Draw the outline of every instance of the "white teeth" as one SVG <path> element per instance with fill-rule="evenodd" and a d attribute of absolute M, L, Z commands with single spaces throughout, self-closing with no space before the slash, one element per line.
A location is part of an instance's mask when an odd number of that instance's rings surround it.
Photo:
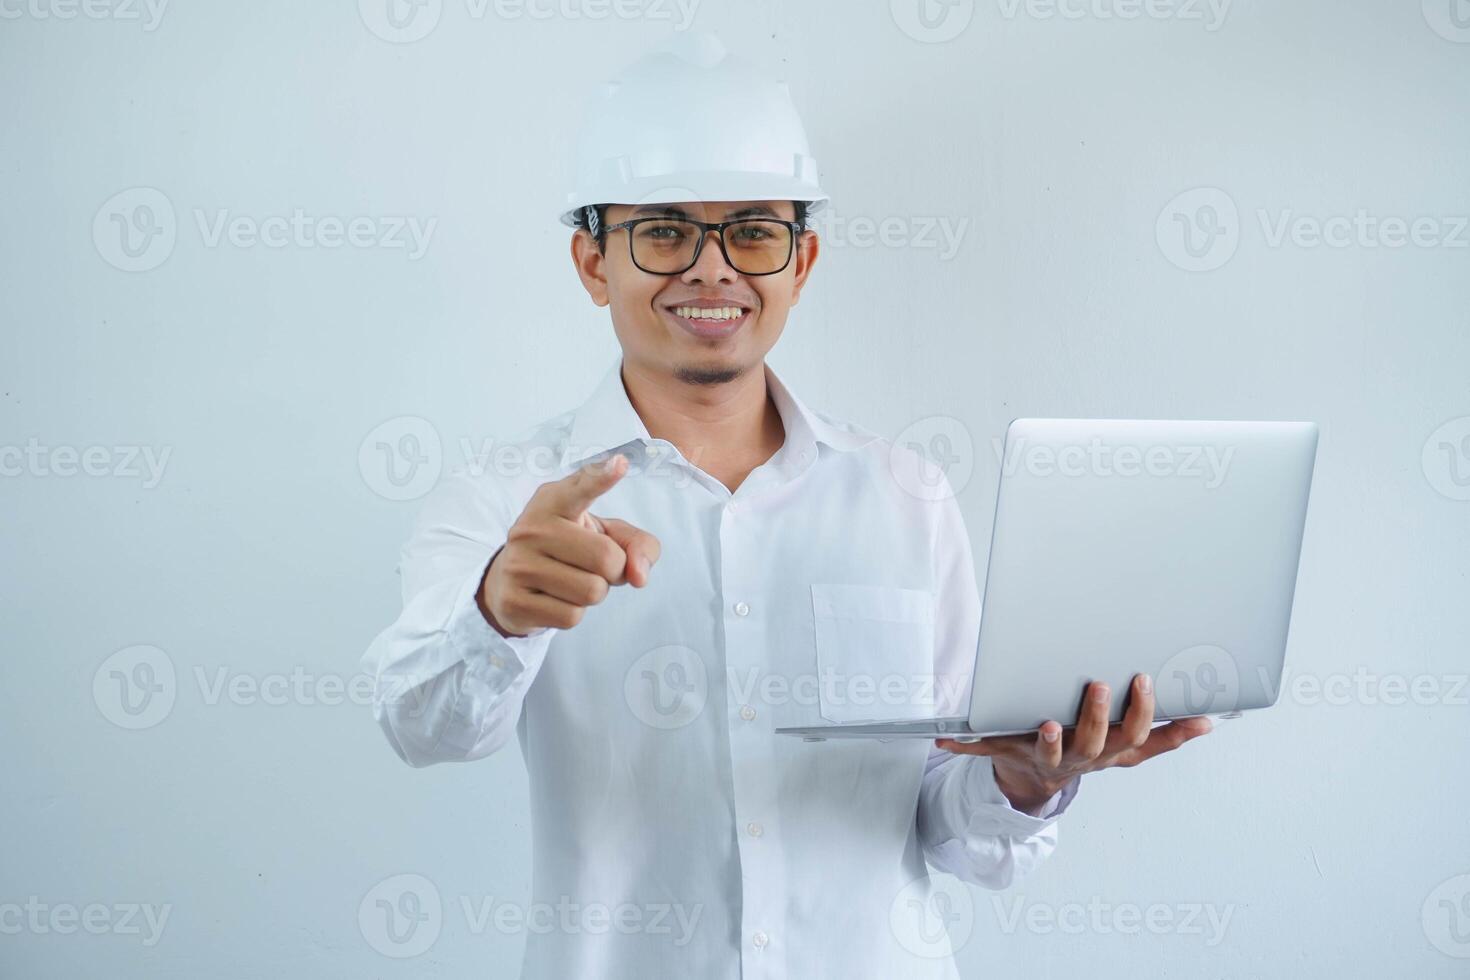
<path fill-rule="evenodd" d="M 737 307 L 705 308 L 686 306 L 681 306 L 674 309 L 675 314 L 688 318 L 703 319 L 726 320 L 738 318 L 743 312 L 741 308 Z"/>

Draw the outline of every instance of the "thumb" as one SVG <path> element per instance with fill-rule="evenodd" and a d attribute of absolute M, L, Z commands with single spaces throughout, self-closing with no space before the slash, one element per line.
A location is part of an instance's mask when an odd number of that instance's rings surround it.
<path fill-rule="evenodd" d="M 661 544 L 654 535 L 622 520 L 611 518 L 601 518 L 602 531 L 624 550 L 627 556 L 624 578 L 628 583 L 640 588 L 647 584 L 649 571 L 661 554 Z"/>

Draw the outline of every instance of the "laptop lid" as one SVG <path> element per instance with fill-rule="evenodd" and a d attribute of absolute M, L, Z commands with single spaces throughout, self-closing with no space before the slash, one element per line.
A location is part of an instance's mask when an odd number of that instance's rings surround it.
<path fill-rule="evenodd" d="M 1066 726 L 1075 724 L 1085 685 L 1096 678 L 1109 683 L 1112 693 L 1110 720 L 1122 720 L 1132 675 L 1143 670 L 1155 677 L 1156 719 L 1265 707 L 1277 700 L 1318 435 L 1313 423 L 1017 419 L 1007 429 L 985 586 L 969 721 L 978 732 L 1031 731 L 1052 717 Z"/>

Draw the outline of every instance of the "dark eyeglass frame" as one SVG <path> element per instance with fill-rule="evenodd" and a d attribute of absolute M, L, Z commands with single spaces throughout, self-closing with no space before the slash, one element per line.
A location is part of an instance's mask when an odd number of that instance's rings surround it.
<path fill-rule="evenodd" d="M 743 217 L 715 223 L 701 221 L 688 217 L 671 214 L 639 217 L 603 227 L 605 232 L 623 229 L 629 230 L 628 238 L 630 259 L 637 268 L 647 273 L 657 275 L 682 275 L 697 263 L 710 230 L 717 232 L 721 253 L 727 265 L 743 276 L 762 276 L 776 274 L 788 267 L 794 254 L 798 235 L 803 229 L 799 222 L 773 217 L 759 216 Z M 701 231 L 689 264 L 676 271 L 664 272 L 647 269 L 640 264 L 636 258 L 633 242 L 633 229 L 641 223 L 656 222 L 678 222 L 693 225 Z M 746 272 L 738 267 L 730 256 L 725 238 L 725 229 L 733 225 L 751 223 L 769 223 L 783 225 L 790 231 L 787 256 L 779 267 L 768 272 Z"/>

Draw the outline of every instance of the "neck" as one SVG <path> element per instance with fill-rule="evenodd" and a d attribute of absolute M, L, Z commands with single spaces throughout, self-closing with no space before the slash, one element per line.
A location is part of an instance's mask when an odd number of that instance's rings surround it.
<path fill-rule="evenodd" d="M 665 373 L 654 373 L 625 360 L 621 376 L 630 401 L 652 437 L 671 442 L 688 461 L 734 490 L 753 469 L 771 457 L 783 444 L 785 435 L 782 421 L 768 391 L 763 364 L 741 372 L 734 379 L 716 384 L 694 384 Z"/>

